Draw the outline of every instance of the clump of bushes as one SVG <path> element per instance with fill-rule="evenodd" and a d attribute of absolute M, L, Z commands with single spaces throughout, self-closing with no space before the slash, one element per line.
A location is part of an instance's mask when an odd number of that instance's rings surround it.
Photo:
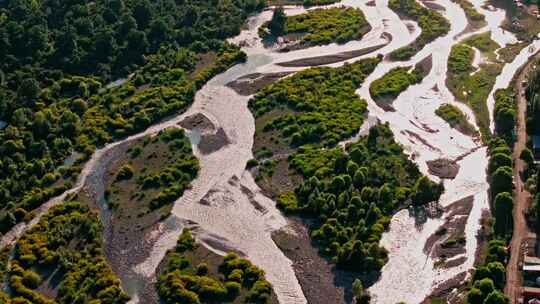
<path fill-rule="evenodd" d="M 411 67 L 398 67 L 392 69 L 382 77 L 372 82 L 369 90 L 373 99 L 377 101 L 382 101 L 384 100 L 390 102 L 396 98 L 411 85 L 419 83 L 423 78 L 423 74 L 420 68 L 416 68 L 411 71 Z"/>

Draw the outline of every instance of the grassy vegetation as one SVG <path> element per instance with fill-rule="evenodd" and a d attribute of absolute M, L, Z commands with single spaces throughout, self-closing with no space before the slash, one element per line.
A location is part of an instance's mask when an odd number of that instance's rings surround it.
<path fill-rule="evenodd" d="M 486 23 L 485 16 L 477 11 L 474 7 L 469 1 L 470 0 L 451 0 L 454 2 L 459 4 L 460 6 L 464 11 L 472 30 L 475 30 L 480 28 L 486 25 Z"/>
<path fill-rule="evenodd" d="M 257 130 L 255 136 L 258 142 L 273 142 L 273 145 L 261 144 L 255 144 L 255 155 L 260 155 L 262 148 L 271 149 L 264 155 L 268 156 L 279 149 L 306 144 L 317 144 L 323 146 L 334 146 L 341 140 L 353 136 L 358 130 L 363 122 L 367 104 L 357 96 L 355 92 L 367 75 L 371 73 L 381 58 L 372 58 L 363 60 L 337 68 L 324 67 L 308 69 L 270 85 L 255 95 L 249 102 L 249 107 L 256 119 Z"/>
<path fill-rule="evenodd" d="M 297 34 L 301 35 L 301 44 L 306 45 L 322 45 L 334 42 L 341 43 L 360 38 L 369 31 L 370 27 L 363 13 L 360 9 L 340 7 L 335 8 L 311 10 L 306 13 L 292 16 L 287 16 L 284 31 L 279 35 L 293 34 Z M 260 28 L 260 33 L 264 36 L 267 28 L 264 26 Z"/>
<path fill-rule="evenodd" d="M 199 169 L 198 161 L 193 155 L 189 140 L 182 129 L 169 128 L 152 138 L 148 137 L 141 139 L 142 143 L 131 148 L 128 152 L 130 156 L 120 168 L 115 179 L 111 182 L 107 191 L 107 201 L 110 207 L 117 212 L 126 212 L 130 209 L 136 209 L 139 217 L 154 210 L 159 209 L 170 204 L 182 195 L 184 191 L 197 174 Z"/>
<path fill-rule="evenodd" d="M 425 7 L 416 2 L 416 0 L 389 0 L 389 7 L 397 13 L 413 20 L 417 22 L 422 32 L 420 36 L 411 44 L 398 49 L 392 52 L 389 57 L 395 60 L 405 60 L 409 59 L 422 49 L 427 44 L 433 41 L 437 38 L 446 35 L 450 29 L 450 22 L 442 15 L 436 11 Z"/>
<path fill-rule="evenodd" d="M 450 124 L 450 126 L 456 129 L 462 133 L 466 135 L 473 136 L 477 136 L 478 133 L 473 125 L 468 121 L 468 117 L 457 107 L 450 104 L 444 104 L 437 109 L 435 113 L 440 117 Z"/>
<path fill-rule="evenodd" d="M 412 67 L 397 67 L 392 69 L 380 78 L 374 81 L 371 85 L 369 90 L 372 97 L 375 101 L 384 101 L 390 103 L 411 85 L 419 83 L 424 77 L 420 67 L 416 68 L 411 71 Z"/>
<path fill-rule="evenodd" d="M 169 251 L 165 259 L 165 268 L 155 284 L 163 304 L 183 303 L 188 304 L 211 303 L 270 303 L 272 296 L 272 288 L 269 282 L 264 278 L 264 271 L 260 269 L 247 260 L 239 257 L 232 252 L 223 257 L 218 257 L 198 245 L 188 229 L 184 229 L 174 250 Z M 205 262 L 197 264 L 203 257 Z"/>
<path fill-rule="evenodd" d="M 494 62 L 482 63 L 476 72 L 472 64 L 474 57 L 474 51 L 468 44 L 458 44 L 453 47 L 450 54 L 448 62 L 448 74 L 447 83 L 450 90 L 458 100 L 463 102 L 469 105 L 475 114 L 476 121 L 483 139 L 486 140 L 490 135 L 490 119 L 486 101 L 493 86 L 496 78 L 501 73 L 502 65 L 498 62 Z M 497 45 L 493 43 L 488 43 L 489 47 L 486 46 L 482 47 L 484 57 L 488 56 Z M 467 43 L 475 45 L 482 41 L 485 41 L 486 37 L 472 37 Z"/>
<path fill-rule="evenodd" d="M 12 303 L 34 303 L 38 304 L 69 303 L 126 303 L 129 298 L 120 288 L 119 280 L 108 265 L 103 255 L 102 248 L 102 228 L 98 217 L 86 207 L 76 202 L 67 202 L 52 209 L 40 219 L 39 223 L 23 234 L 15 245 L 13 258 L 10 260 L 9 285 L 13 297 L 18 299 Z M 54 301 L 39 291 L 52 289 L 57 292 Z"/>

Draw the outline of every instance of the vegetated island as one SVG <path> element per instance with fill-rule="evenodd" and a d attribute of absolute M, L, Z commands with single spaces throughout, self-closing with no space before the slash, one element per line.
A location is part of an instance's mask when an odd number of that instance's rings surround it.
<path fill-rule="evenodd" d="M 390 70 L 380 78 L 373 81 L 369 89 L 371 97 L 380 107 L 387 111 L 393 111 L 392 102 L 404 91 L 410 86 L 421 82 L 424 77 L 430 72 L 421 64 L 419 64 L 414 67 L 397 67 Z M 431 58 L 427 59 L 431 61 Z"/>
<path fill-rule="evenodd" d="M 483 140 L 487 140 L 491 132 L 489 129 L 490 119 L 487 104 L 487 99 L 495 83 L 496 77 L 499 75 L 503 65 L 495 59 L 494 52 L 499 46 L 489 38 L 490 33 L 486 33 L 471 37 L 460 44 L 453 46 L 448 60 L 447 83 L 449 89 L 458 100 L 467 104 L 472 109 Z M 472 64 L 475 57 L 473 47 L 479 49 L 482 55 L 487 61 L 481 62 L 477 70 Z"/>
<path fill-rule="evenodd" d="M 401 146 L 395 142 L 390 128 L 386 125 L 378 125 L 371 128 L 368 136 L 361 137 L 359 141 L 344 148 L 335 146 L 341 141 L 356 133 L 361 125 L 365 111 L 365 101 L 359 100 L 354 91 L 374 68 L 381 58 L 370 58 L 337 68 L 313 68 L 299 72 L 264 89 L 249 101 L 249 106 L 256 119 L 254 153 L 257 159 L 247 163 L 256 176 L 256 181 L 269 196 L 277 199 L 278 206 L 288 214 L 309 218 L 308 226 L 321 254 L 336 263 L 339 267 L 353 272 L 356 298 L 361 302 L 370 297 L 359 286 L 372 284 L 387 259 L 387 252 L 378 245 L 381 235 L 389 226 L 391 214 L 406 206 L 421 206 L 438 200 L 443 188 L 421 174 L 416 165 L 408 159 Z M 309 302 L 323 303 L 328 294 L 337 292 L 332 279 L 335 273 L 329 278 L 323 278 L 316 291 L 307 287 L 313 293 L 306 293 Z M 316 270 L 303 269 L 298 272 L 298 259 L 295 263 L 301 286 L 311 283 L 305 278 L 315 275 L 314 271 L 322 271 L 319 264 Z M 358 104 L 357 109 L 345 119 L 341 117 L 346 104 Z M 287 249 L 286 253 L 291 253 L 287 244 L 277 245 Z M 278 237 L 276 241 L 283 240 L 291 242 L 290 238 Z"/>
<path fill-rule="evenodd" d="M 450 23 L 443 15 L 433 9 L 427 8 L 421 5 L 414 0 L 389 0 L 389 7 L 399 15 L 405 18 L 411 19 L 417 22 L 421 30 L 420 36 L 413 42 L 409 45 L 400 48 L 390 53 L 389 56 L 392 60 L 400 60 L 398 61 L 408 60 L 421 50 L 424 46 L 433 41 L 437 38 L 446 35 L 450 29 Z"/>
<path fill-rule="evenodd" d="M 363 35 L 371 30 L 371 27 L 360 9 L 345 7 L 339 7 L 323 9 L 315 9 L 299 15 L 290 16 L 286 16 L 283 8 L 279 7 L 275 9 L 271 20 L 259 28 L 259 35 L 272 43 L 279 37 L 292 42 L 287 44 L 281 51 L 286 51 L 304 48 L 315 45 L 322 45 L 329 44 L 333 42 L 340 43 L 344 43 L 356 39 L 361 39 Z"/>
<path fill-rule="evenodd" d="M 479 134 L 475 127 L 469 122 L 469 118 L 457 107 L 453 105 L 449 104 L 443 104 L 435 111 L 436 115 L 437 115 L 447 122 L 451 127 L 466 135 L 475 137 L 479 135 Z"/>
<path fill-rule="evenodd" d="M 265 279 L 265 272 L 246 259 L 240 257 L 234 253 L 230 253 L 223 257 L 212 252 L 196 242 L 189 229 L 184 229 L 178 240 L 174 249 L 168 251 L 161 263 L 156 287 L 163 304 L 174 304 L 178 303 L 189 304 L 212 303 L 257 303 L 261 304 L 270 303 L 278 304 L 277 299 L 273 292 L 271 284 Z"/>

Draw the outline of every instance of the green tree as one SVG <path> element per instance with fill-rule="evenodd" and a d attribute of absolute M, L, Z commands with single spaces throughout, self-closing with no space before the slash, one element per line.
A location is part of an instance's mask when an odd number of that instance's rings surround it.
<path fill-rule="evenodd" d="M 511 232 L 512 222 L 512 217 L 513 201 L 512 194 L 505 192 L 501 192 L 496 195 L 494 202 L 494 209 L 495 220 L 494 231 L 496 235 L 503 236 L 507 235 Z"/>
<path fill-rule="evenodd" d="M 273 36 L 279 36 L 285 34 L 286 30 L 286 25 L 287 17 L 284 11 L 283 7 L 279 6 L 274 10 L 272 18 L 268 26 L 269 29 Z"/>

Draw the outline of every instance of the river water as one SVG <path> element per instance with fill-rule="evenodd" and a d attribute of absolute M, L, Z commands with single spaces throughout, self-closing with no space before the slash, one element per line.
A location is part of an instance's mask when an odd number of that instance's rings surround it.
<path fill-rule="evenodd" d="M 362 8 L 373 29 L 360 40 L 341 45 L 333 44 L 283 53 L 264 48 L 257 34 L 257 28 L 272 17 L 269 10 L 249 19 L 247 28 L 230 42 L 241 44 L 248 57 L 246 63 L 237 65 L 214 78 L 197 93 L 193 104 L 186 113 L 156 125 L 141 133 L 98 150 L 86 164 L 75 187 L 67 193 L 74 193 L 91 181 L 88 177 L 102 170 L 104 162 L 118 145 L 175 126 L 187 116 L 200 113 L 209 118 L 215 126 L 223 128 L 230 143 L 214 153 L 202 154 L 195 145 L 194 152 L 200 161 L 201 169 L 191 188 L 174 204 L 172 215 L 144 238 L 153 244 L 150 256 L 140 264 L 132 266 L 136 276 L 122 279 L 123 286 L 132 297 L 132 303 L 137 303 L 144 284 L 154 281 L 155 270 L 168 249 L 173 248 L 183 227 L 190 226 L 201 241 L 212 251 L 221 254 L 228 249 L 238 250 L 264 270 L 276 293 L 280 303 L 307 303 L 293 270 L 292 265 L 271 239 L 271 233 L 286 226 L 288 222 L 277 209 L 274 202 L 262 195 L 250 174 L 245 169 L 246 162 L 252 158 L 254 119 L 247 107 L 249 97 L 238 95 L 225 84 L 247 74 L 292 71 L 296 71 L 302 68 L 285 68 L 275 64 L 291 60 L 333 54 L 377 45 L 388 42 L 381 34 L 388 33 L 393 37 L 390 43 L 377 51 L 348 61 L 390 52 L 415 40 L 421 34 L 418 27 L 413 21 L 402 21 L 388 6 L 387 0 L 375 0 L 375 6 L 367 5 L 367 0 L 344 0 L 337 4 Z M 471 109 L 455 100 L 446 87 L 446 63 L 452 46 L 473 33 L 460 34 L 466 29 L 466 18 L 462 8 L 448 0 L 436 1 L 445 8 L 444 14 L 452 24 L 450 33 L 429 44 L 408 62 L 383 61 L 356 92 L 368 102 L 370 118 L 366 123 L 371 124 L 377 119 L 389 123 L 397 140 L 425 174 L 437 182 L 438 178 L 429 174 L 426 161 L 441 158 L 455 159 L 465 154 L 470 153 L 459 161 L 461 169 L 456 179 L 444 181 L 446 190 L 441 199 L 441 206 L 448 206 L 459 199 L 474 195 L 474 204 L 466 226 L 466 261 L 452 268 L 435 268 L 435 262 L 422 251 L 428 237 L 442 225 L 447 215 L 420 223 L 404 209 L 393 217 L 389 231 L 383 234 L 381 244 L 389 250 L 389 262 L 383 267 L 381 279 L 369 289 L 373 296 L 374 303 L 419 303 L 439 284 L 473 267 L 481 212 L 488 207 L 486 174 L 487 152 L 478 139 L 466 136 L 453 129 L 433 112 L 442 104 L 451 103 L 463 110 L 475 125 Z M 369 94 L 369 84 L 396 66 L 411 66 L 431 56 L 433 66 L 428 76 L 419 84 L 412 86 L 400 95 L 394 103 L 395 112 L 385 112 L 374 103 Z M 487 26 L 474 33 L 491 31 L 493 39 L 502 46 L 516 41 L 513 35 L 500 29 L 505 12 L 482 9 L 482 0 L 472 0 L 475 7 L 487 16 Z M 47 210 L 65 199 L 63 194 L 43 205 L 35 219 L 28 225 L 20 224 L 0 239 L 0 247 L 13 242 Z M 530 53 L 526 47 L 511 63 L 507 64 L 497 79 L 496 88 L 505 87 L 519 67 L 526 61 Z M 286 7 L 286 14 L 298 14 L 306 11 L 303 7 Z M 489 107 L 493 109 L 493 100 L 490 96 Z M 195 135 L 191 137 L 197 141 L 201 138 Z M 344 62 L 329 65 L 338 66 Z"/>

